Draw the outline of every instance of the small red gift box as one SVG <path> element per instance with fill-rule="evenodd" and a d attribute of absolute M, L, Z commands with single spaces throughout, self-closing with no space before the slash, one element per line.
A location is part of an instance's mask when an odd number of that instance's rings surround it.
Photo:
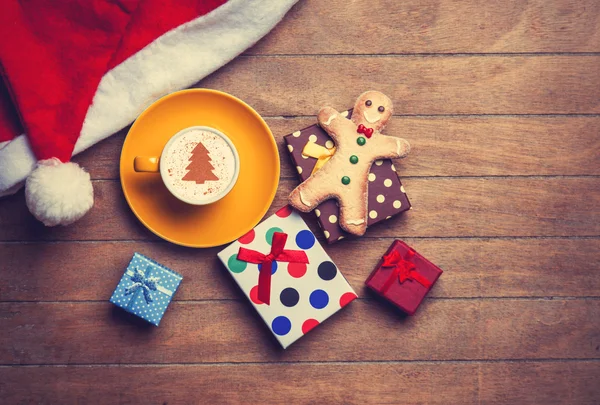
<path fill-rule="evenodd" d="M 365 283 L 368 287 L 408 314 L 413 315 L 427 294 L 440 276 L 443 271 L 402 241 L 396 240 L 392 244 L 375 269 L 368 278 Z"/>

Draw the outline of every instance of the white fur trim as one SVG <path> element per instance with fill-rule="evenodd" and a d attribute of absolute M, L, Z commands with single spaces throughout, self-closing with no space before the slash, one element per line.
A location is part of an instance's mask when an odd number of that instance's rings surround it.
<path fill-rule="evenodd" d="M 86 117 L 80 137 L 73 152 L 77 154 L 128 125 L 145 109 L 156 100 L 174 91 L 189 87 L 231 60 L 256 42 L 274 27 L 297 0 L 231 0 L 210 13 L 182 25 L 170 31 L 110 71 L 103 77 Z"/>
<path fill-rule="evenodd" d="M 23 134 L 15 138 L 3 147 L 0 151 L 0 197 L 5 195 L 12 194 L 20 188 L 19 184 L 23 184 L 24 180 L 35 168 L 37 160 L 31 149 L 30 145 L 26 136 Z"/>
<path fill-rule="evenodd" d="M 256 42 L 272 29 L 298 0 L 231 0 L 211 12 L 169 31 L 104 75 L 86 115 L 80 136 L 75 146 L 73 156 L 81 152 L 130 124 L 141 112 L 156 100 L 174 91 L 189 87 L 231 60 Z M 14 192 L 35 167 L 37 161 L 25 137 L 20 135 L 0 150 L 0 196 L 7 195 L 10 188 Z"/>

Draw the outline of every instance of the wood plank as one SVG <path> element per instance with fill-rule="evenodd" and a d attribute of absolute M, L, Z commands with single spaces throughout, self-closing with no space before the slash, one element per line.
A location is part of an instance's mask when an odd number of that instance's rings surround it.
<path fill-rule="evenodd" d="M 517 404 L 567 404 L 597 404 L 600 397 L 600 384 L 597 384 L 600 373 L 600 366 L 599 362 L 547 363 L 525 362 L 525 363 L 483 364 L 479 367 L 479 399 L 482 404 L 504 403 Z"/>
<path fill-rule="evenodd" d="M 396 101 L 397 114 L 387 132 L 408 138 L 414 144 L 411 158 L 396 163 L 415 210 L 370 230 L 368 237 L 327 247 L 361 298 L 286 351 L 282 351 L 214 255 L 220 249 L 188 250 L 158 240 L 137 222 L 125 203 L 118 182 L 117 164 L 124 131 L 76 159 L 91 171 L 96 190 L 96 207 L 83 221 L 64 229 L 45 229 L 27 214 L 22 193 L 0 203 L 0 402 L 15 403 L 191 403 L 362 403 L 597 404 L 600 398 L 600 278 L 595 270 L 600 264 L 600 99 L 594 90 L 600 87 L 600 11 L 597 0 L 461 1 L 422 0 L 359 2 L 302 0 L 270 35 L 223 69 L 198 84 L 230 92 L 248 102 L 268 119 L 280 148 L 283 181 L 270 213 L 280 206 L 297 182 L 281 136 L 312 123 L 319 105 L 349 108 L 359 92 L 373 87 L 389 94 Z M 361 288 L 365 277 L 393 237 L 403 237 L 446 271 L 415 317 L 405 317 Z M 133 251 L 144 253 L 184 273 L 185 281 L 159 329 L 116 309 L 107 300 Z M 309 216 L 309 225 L 318 234 L 316 222 Z"/>
<path fill-rule="evenodd" d="M 591 89 L 600 87 L 600 55 L 570 56 L 504 56 L 398 57 L 379 56 L 369 57 L 328 56 L 280 57 L 240 57 L 200 82 L 198 86 L 222 90 L 243 99 L 265 116 L 315 115 L 321 105 L 331 105 L 342 110 L 352 105 L 359 94 L 365 90 L 376 89 L 385 93 L 395 100 L 395 113 L 399 115 L 443 114 L 585 114 L 600 113 L 600 100 Z"/>
<path fill-rule="evenodd" d="M 29 213 L 25 203 L 24 193 L 22 189 L 14 195 L 4 198 L 0 206 L 0 236 L 0 240 L 57 240 L 80 239 L 102 240 L 111 239 L 139 239 L 158 240 L 158 238 L 144 227 L 131 212 L 123 195 L 119 181 L 94 181 L 94 206 L 86 216 L 74 224 L 67 227 L 58 227 L 52 228 L 46 227 Z"/>
<path fill-rule="evenodd" d="M 597 1 L 544 0 L 491 2 L 484 0 L 469 0 L 458 2 L 448 2 L 433 0 L 381 0 L 374 2 L 362 2 L 306 0 L 299 2 L 273 31 L 248 52 L 254 54 L 355 54 L 426 53 L 561 52 L 600 52 L 600 18 Z"/>
<path fill-rule="evenodd" d="M 414 209 L 400 216 L 373 227 L 368 235 L 374 237 L 444 237 L 489 236 L 600 236 L 600 178 L 596 177 L 560 178 L 415 178 L 403 179 Z M 88 215 L 69 227 L 45 228 L 28 213 L 22 192 L 7 198 L 0 205 L 0 241 L 53 240 L 157 240 L 155 236 L 143 228 L 131 212 L 123 198 L 119 183 L 115 181 L 95 181 L 95 206 Z M 290 192 L 297 182 L 291 179 L 283 179 L 269 213 L 284 205 Z M 307 220 L 315 233 L 320 234 L 313 216 L 307 215 Z"/>
<path fill-rule="evenodd" d="M 394 117 L 386 129 L 387 134 L 404 137 L 411 142 L 412 154 L 398 164 L 402 169 L 401 176 L 481 176 L 504 175 L 600 175 L 600 116 L 512 117 Z M 123 131 L 73 159 L 89 170 L 93 179 L 119 179 L 118 161 L 126 131 Z M 281 161 L 281 178 L 296 178 L 296 172 L 289 160 L 288 152 L 283 142 L 283 136 L 316 123 L 315 117 L 287 118 L 266 118 L 279 146 Z"/>
<path fill-rule="evenodd" d="M 175 296 L 174 300 L 243 299 L 240 292 L 216 257 L 219 248 L 205 249 L 188 249 L 165 243 L 131 242 L 68 242 L 64 243 L 0 244 L 0 301 L 56 301 L 105 300 L 108 293 L 114 289 L 133 253 L 139 251 L 181 273 L 185 279 L 184 287 Z M 598 296 L 600 289 L 600 277 L 593 269 L 600 268 L 600 239 L 490 239 L 417 239 L 405 238 L 406 242 L 444 269 L 445 273 L 428 296 L 437 298 L 460 297 L 576 297 Z M 330 246 L 326 249 L 360 297 L 370 296 L 362 284 L 391 242 L 391 239 L 364 238 Z"/>
<path fill-rule="evenodd" d="M 173 302 L 158 328 L 126 313 L 110 303 L 0 303 L 0 364 L 37 364 L 176 363 L 294 361 L 440 360 L 545 359 L 600 358 L 600 300 L 563 300 L 496 299 L 492 300 L 427 300 L 414 318 L 401 316 L 395 309 L 378 300 L 358 300 L 305 336 L 285 351 L 281 349 L 254 310 L 247 302 L 229 301 Z"/>
<path fill-rule="evenodd" d="M 7 403 L 51 403 L 70 404 L 93 399 L 98 404 L 134 403 L 183 404 L 199 401 L 212 404 L 231 403 L 328 403 L 361 404 L 371 403 L 430 404 L 506 403 L 519 404 L 597 404 L 600 388 L 597 379 L 600 372 L 600 363 L 593 361 L 575 362 L 473 363 L 402 363 L 330 364 L 266 364 L 230 366 L 213 366 L 209 365 L 116 367 L 28 367 L 0 368 L 0 388 Z"/>

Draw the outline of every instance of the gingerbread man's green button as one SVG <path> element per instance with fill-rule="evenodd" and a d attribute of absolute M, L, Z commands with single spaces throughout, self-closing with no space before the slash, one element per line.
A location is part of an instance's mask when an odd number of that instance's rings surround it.
<path fill-rule="evenodd" d="M 356 155 L 352 155 L 349 159 L 352 164 L 357 164 L 358 162 L 358 157 Z"/>
<path fill-rule="evenodd" d="M 343 176 L 341 180 L 341 181 L 344 185 L 348 185 L 350 182 L 350 178 L 347 176 Z"/>
<path fill-rule="evenodd" d="M 357 144 L 361 146 L 365 145 L 366 141 L 367 140 L 363 137 L 361 136 L 357 138 Z"/>

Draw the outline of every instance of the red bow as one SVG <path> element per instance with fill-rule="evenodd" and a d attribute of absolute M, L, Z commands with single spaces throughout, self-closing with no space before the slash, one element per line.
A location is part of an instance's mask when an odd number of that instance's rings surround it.
<path fill-rule="evenodd" d="M 301 263 L 309 263 L 307 255 L 304 251 L 294 250 L 283 250 L 288 236 L 286 233 L 274 232 L 273 235 L 271 249 L 270 253 L 266 255 L 256 251 L 240 247 L 237 257 L 238 260 L 261 265 L 258 282 L 258 299 L 269 306 L 270 303 L 271 278 L 272 272 L 272 265 L 273 261 Z"/>
<path fill-rule="evenodd" d="M 416 267 L 414 263 L 410 261 L 414 256 L 415 254 L 414 250 L 410 249 L 406 255 L 406 259 L 402 257 L 402 256 L 398 251 L 394 250 L 389 254 L 383 256 L 383 263 L 380 267 L 392 267 L 393 269 L 388 279 L 380 291 L 385 294 L 397 277 L 401 285 L 408 279 L 415 281 L 427 288 L 431 287 L 432 283 L 416 271 Z"/>
<path fill-rule="evenodd" d="M 361 133 L 363 134 L 368 138 L 370 138 L 372 135 L 374 131 L 372 128 L 368 128 L 366 127 L 362 124 L 360 124 L 357 129 L 357 133 Z"/>

